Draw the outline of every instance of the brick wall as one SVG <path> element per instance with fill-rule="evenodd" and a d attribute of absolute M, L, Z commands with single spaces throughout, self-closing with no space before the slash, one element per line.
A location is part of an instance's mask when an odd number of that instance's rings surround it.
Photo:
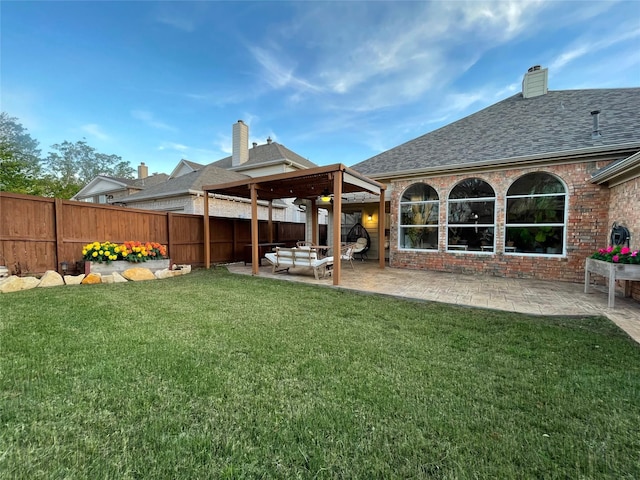
<path fill-rule="evenodd" d="M 593 162 L 579 163 L 506 170 L 476 174 L 454 175 L 406 180 L 394 182 L 391 200 L 390 251 L 390 265 L 396 267 L 426 269 L 459 273 L 484 274 L 517 278 L 532 278 L 578 282 L 584 281 L 584 260 L 597 249 L 606 244 L 609 215 L 609 188 L 590 183 L 591 173 L 605 164 Z M 541 256 L 512 253 L 504 254 L 505 197 L 509 186 L 523 174 L 543 171 L 557 176 L 567 185 L 568 209 L 566 236 L 566 256 Z M 475 253 L 446 253 L 447 199 L 450 191 L 459 181 L 470 177 L 482 178 L 494 188 L 496 195 L 496 253 L 489 254 Z M 400 196 L 408 186 L 419 181 L 429 184 L 438 192 L 440 200 L 439 252 L 434 252 L 398 250 L 398 213 Z"/>
<path fill-rule="evenodd" d="M 615 186 L 610 189 L 610 200 L 608 214 L 608 219 L 609 233 L 611 227 L 614 222 L 625 225 L 630 230 L 630 246 L 633 250 L 640 249 L 640 178 L 635 178 L 623 183 Z M 640 282 L 631 282 L 631 294 L 634 299 L 640 300 Z"/>

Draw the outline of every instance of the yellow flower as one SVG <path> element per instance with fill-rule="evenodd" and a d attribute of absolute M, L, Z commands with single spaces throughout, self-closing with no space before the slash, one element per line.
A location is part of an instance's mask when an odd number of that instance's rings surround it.
<path fill-rule="evenodd" d="M 84 249 L 83 248 L 82 253 L 83 256 L 86 255 L 87 251 L 88 250 Z"/>
<path fill-rule="evenodd" d="M 116 246 L 114 250 L 115 253 L 119 253 L 120 252 L 120 248 Z"/>
<path fill-rule="evenodd" d="M 92 254 L 93 257 L 97 257 L 98 256 L 98 252 L 95 252 L 95 250 Z"/>
<path fill-rule="evenodd" d="M 102 254 L 103 256 L 104 252 L 103 250 L 99 250 L 99 252 L 98 252 L 101 256 Z"/>
<path fill-rule="evenodd" d="M 142 257 L 142 254 L 140 253 L 138 253 L 138 257 Z"/>

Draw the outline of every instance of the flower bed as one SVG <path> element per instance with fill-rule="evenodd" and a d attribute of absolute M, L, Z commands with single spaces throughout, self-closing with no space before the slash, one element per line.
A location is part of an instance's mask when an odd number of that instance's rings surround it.
<path fill-rule="evenodd" d="M 638 250 L 631 250 L 629 247 L 619 245 L 615 246 L 611 246 L 601 249 L 593 254 L 592 254 L 590 258 L 606 262 L 624 264 L 636 264 L 640 265 L 640 256 Z"/>
<path fill-rule="evenodd" d="M 134 267 L 137 263 L 148 262 L 145 267 L 153 271 L 165 269 L 170 267 L 170 261 L 166 256 L 166 248 L 161 244 L 154 242 L 149 242 L 129 241 L 119 244 L 107 241 L 102 243 L 98 242 L 89 243 L 83 247 L 82 254 L 85 261 L 85 273 L 95 272 L 103 274 L 109 274 L 115 272 L 122 272 L 130 268 Z"/>
<path fill-rule="evenodd" d="M 608 292 L 608 306 L 613 309 L 615 300 L 615 285 L 618 280 L 625 281 L 624 290 L 625 296 L 631 296 L 631 290 L 630 281 L 640 281 L 640 257 L 637 250 L 632 251 L 630 248 L 622 246 L 610 246 L 595 253 L 590 257 L 586 259 L 585 270 L 585 279 L 584 292 L 588 293 L 591 273 L 597 274 L 608 278 L 609 285 Z"/>
<path fill-rule="evenodd" d="M 122 261 L 134 263 L 145 262 L 149 260 L 158 260 L 165 259 L 167 254 L 166 249 L 163 245 L 155 242 L 149 242 L 129 241 L 122 244 L 117 244 L 107 241 L 102 243 L 98 242 L 89 243 L 83 247 L 82 254 L 85 261 L 108 264 L 114 261 Z"/>

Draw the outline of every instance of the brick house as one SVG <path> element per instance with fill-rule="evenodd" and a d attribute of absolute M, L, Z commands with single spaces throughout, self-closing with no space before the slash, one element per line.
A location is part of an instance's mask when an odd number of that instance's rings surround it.
<path fill-rule="evenodd" d="M 548 91 L 548 71 L 535 65 L 524 75 L 522 91 L 469 116 L 405 143 L 352 166 L 357 171 L 386 185 L 389 202 L 387 220 L 390 265 L 396 267 L 580 282 L 584 279 L 584 258 L 607 244 L 613 222 L 625 225 L 630 231 L 632 249 L 640 246 L 640 88 Z M 361 204 L 363 218 L 368 217 L 373 230 L 378 218 L 367 213 L 367 202 Z M 640 299 L 640 285 L 635 281 L 633 296 Z"/>

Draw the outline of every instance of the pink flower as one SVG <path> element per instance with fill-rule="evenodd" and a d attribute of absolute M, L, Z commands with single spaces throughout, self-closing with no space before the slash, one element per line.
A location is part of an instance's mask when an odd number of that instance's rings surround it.
<path fill-rule="evenodd" d="M 614 255 L 612 258 L 612 260 L 614 263 L 618 263 L 619 259 L 619 256 L 618 255 Z"/>
<path fill-rule="evenodd" d="M 607 246 L 606 253 L 611 253 L 613 250 L 613 246 L 609 246 L 608 248 Z"/>
<path fill-rule="evenodd" d="M 633 251 L 631 254 L 631 257 L 636 257 L 638 254 L 638 250 L 635 250 L 637 251 Z"/>
<path fill-rule="evenodd" d="M 620 253 L 620 254 L 625 255 L 629 254 L 631 251 L 629 247 L 622 247 Z"/>
<path fill-rule="evenodd" d="M 600 254 L 605 254 L 606 252 L 607 251 L 603 248 L 600 248 L 599 251 Z"/>

